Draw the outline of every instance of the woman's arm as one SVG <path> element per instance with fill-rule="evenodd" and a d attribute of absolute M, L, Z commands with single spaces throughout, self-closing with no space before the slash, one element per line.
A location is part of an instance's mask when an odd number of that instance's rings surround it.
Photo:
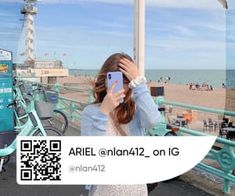
<path fill-rule="evenodd" d="M 90 105 L 86 107 L 85 107 L 82 113 L 81 124 L 81 136 L 101 136 L 105 135 L 107 128 L 108 117 L 100 111 L 98 106 Z"/>
<path fill-rule="evenodd" d="M 132 87 L 134 99 L 135 101 L 139 119 L 140 123 L 142 128 L 149 129 L 153 128 L 159 122 L 160 118 L 160 112 L 158 111 L 158 107 L 155 103 L 153 99 L 150 94 L 150 93 L 146 84 L 140 84 L 133 88 Z"/>
<path fill-rule="evenodd" d="M 122 96 L 123 99 L 124 95 L 124 89 L 122 89 L 116 93 L 113 93 L 114 89 L 117 84 L 117 82 L 115 82 L 110 89 L 107 90 L 107 93 L 102 102 L 99 106 L 94 104 L 89 106 L 85 107 L 83 113 L 82 112 L 81 127 L 81 135 L 84 136 L 101 136 L 105 135 L 107 129 L 108 117 L 109 113 L 113 111 L 120 103 L 119 101 Z"/>

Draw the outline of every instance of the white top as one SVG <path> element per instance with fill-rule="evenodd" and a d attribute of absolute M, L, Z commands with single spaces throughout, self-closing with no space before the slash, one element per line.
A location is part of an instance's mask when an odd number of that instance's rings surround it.
<path fill-rule="evenodd" d="M 110 115 L 108 117 L 108 128 L 106 134 L 106 136 L 121 136 L 114 123 Z M 120 126 L 127 134 L 128 136 L 129 134 L 129 123 L 127 124 L 120 124 Z"/>

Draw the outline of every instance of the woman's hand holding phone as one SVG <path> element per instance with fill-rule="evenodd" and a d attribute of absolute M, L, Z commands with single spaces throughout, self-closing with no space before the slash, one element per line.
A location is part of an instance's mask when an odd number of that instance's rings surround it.
<path fill-rule="evenodd" d="M 103 102 L 101 103 L 100 110 L 101 112 L 107 115 L 109 115 L 109 113 L 113 111 L 120 103 L 120 99 L 125 97 L 124 91 L 126 90 L 122 89 L 116 93 L 113 93 L 114 89 L 117 84 L 117 80 L 115 83 L 114 82 L 111 88 L 107 90 L 107 93 L 105 97 L 104 98 Z"/>

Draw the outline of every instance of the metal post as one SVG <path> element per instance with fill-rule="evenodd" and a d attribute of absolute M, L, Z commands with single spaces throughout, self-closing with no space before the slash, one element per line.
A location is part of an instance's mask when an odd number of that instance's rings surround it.
<path fill-rule="evenodd" d="M 134 59 L 139 69 L 141 75 L 145 75 L 144 71 L 145 69 L 145 0 L 134 0 L 134 8 L 135 6 L 134 17 L 135 24 L 134 31 Z"/>
<path fill-rule="evenodd" d="M 3 170 L 4 158 L 2 156 L 0 159 L 0 172 L 4 171 Z"/>

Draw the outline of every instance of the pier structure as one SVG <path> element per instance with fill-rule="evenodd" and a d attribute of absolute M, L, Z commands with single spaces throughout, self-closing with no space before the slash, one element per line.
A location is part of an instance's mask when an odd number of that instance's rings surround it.
<path fill-rule="evenodd" d="M 64 68 L 63 65 L 62 61 L 56 59 L 52 60 L 41 60 L 37 59 L 36 53 L 35 50 L 35 25 L 34 18 L 37 14 L 38 13 L 38 9 L 36 8 L 36 4 L 40 1 L 38 0 L 24 0 L 24 4 L 21 10 L 21 14 L 25 15 L 24 16 L 23 23 L 25 44 L 24 48 L 24 52 L 22 53 L 24 57 L 24 62 L 22 65 L 18 65 L 17 69 L 16 70 L 16 75 L 20 77 L 24 77 L 30 80 L 46 83 L 52 84 L 57 82 L 57 78 L 60 77 L 65 77 L 69 75 L 68 70 L 69 69 Z"/>

